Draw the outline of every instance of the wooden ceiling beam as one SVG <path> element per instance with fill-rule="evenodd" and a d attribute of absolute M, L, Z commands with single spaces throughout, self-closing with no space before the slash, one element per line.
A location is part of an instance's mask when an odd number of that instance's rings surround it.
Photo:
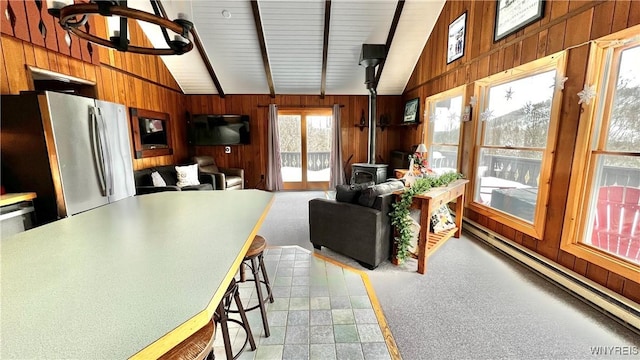
<path fill-rule="evenodd" d="M 325 4 L 324 25 L 323 44 L 322 67 L 321 88 L 321 92 L 320 96 L 323 100 L 325 96 L 326 87 L 327 65 L 328 50 L 329 34 L 331 11 L 331 0 L 326 0 Z"/>
<path fill-rule="evenodd" d="M 207 55 L 201 40 L 197 32 L 195 26 L 190 32 L 194 38 L 192 40 L 198 51 L 213 82 L 217 90 L 219 96 L 223 98 L 226 96 L 209 59 Z M 160 0 L 155 0 L 163 17 L 168 18 L 166 11 Z"/>
<path fill-rule="evenodd" d="M 275 99 L 275 90 L 272 76 L 270 66 L 268 55 L 266 48 L 266 43 L 264 37 L 264 33 L 262 24 L 260 11 L 258 5 L 258 1 L 251 1 L 251 3 L 256 30 L 257 33 L 261 51 L 265 73 L 267 80 L 271 97 Z"/>
<path fill-rule="evenodd" d="M 387 38 L 385 45 L 387 55 L 388 55 L 396 30 L 399 20 L 401 16 L 405 1 L 406 0 L 399 0 L 396 6 L 396 9 L 394 15 Z M 385 64 L 386 56 L 380 63 L 378 67 L 375 79 L 374 89 L 376 89 L 382 73 Z"/>
<path fill-rule="evenodd" d="M 220 97 L 224 98 L 225 94 L 212 66 L 212 65 L 207 55 L 201 40 L 195 28 L 195 26 L 191 31 L 193 38 L 194 43 L 200 55 L 204 62 L 208 72 L 217 90 Z"/>

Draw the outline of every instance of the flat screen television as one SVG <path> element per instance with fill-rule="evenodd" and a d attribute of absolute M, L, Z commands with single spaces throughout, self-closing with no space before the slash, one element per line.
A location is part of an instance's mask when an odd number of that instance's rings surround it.
<path fill-rule="evenodd" d="M 140 134 L 140 139 L 143 149 L 168 148 L 167 134 L 164 120 L 140 117 L 138 119 Z"/>
<path fill-rule="evenodd" d="M 249 115 L 223 115 L 201 114 L 199 115 L 193 115 L 190 122 L 189 131 L 190 144 L 195 145 L 227 145 L 250 144 L 250 136 Z"/>

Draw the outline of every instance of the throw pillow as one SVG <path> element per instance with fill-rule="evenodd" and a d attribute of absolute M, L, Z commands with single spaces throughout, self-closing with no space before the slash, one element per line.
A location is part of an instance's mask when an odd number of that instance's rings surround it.
<path fill-rule="evenodd" d="M 175 166 L 178 181 L 177 182 L 177 187 L 182 187 L 192 185 L 199 185 L 200 183 L 198 179 L 198 167 L 197 163 L 192 165 L 184 166 Z"/>
<path fill-rule="evenodd" d="M 336 188 L 336 193 L 335 197 L 336 201 L 341 202 L 354 203 L 357 198 L 358 194 L 359 196 L 360 191 L 356 190 L 352 190 L 350 186 L 348 185 L 337 185 Z"/>
<path fill-rule="evenodd" d="M 435 233 L 451 229 L 455 227 L 455 223 L 450 213 L 447 205 L 443 205 L 434 212 L 431 217 L 431 230 Z"/>
<path fill-rule="evenodd" d="M 336 201 L 340 202 L 357 203 L 362 190 L 366 189 L 371 186 L 376 184 L 372 181 L 370 182 L 360 183 L 348 185 L 336 185 Z"/>
<path fill-rule="evenodd" d="M 392 180 L 387 182 L 371 186 L 368 188 L 362 191 L 358 199 L 358 203 L 363 206 L 372 207 L 374 204 L 377 196 L 391 193 L 397 190 L 404 189 L 404 185 L 401 181 L 397 180 Z"/>
<path fill-rule="evenodd" d="M 151 176 L 152 182 L 154 187 L 163 187 L 167 186 L 167 185 L 165 181 L 162 177 L 157 171 L 153 171 L 151 174 Z"/>
<path fill-rule="evenodd" d="M 418 254 L 418 246 L 420 230 L 421 227 L 418 221 L 417 221 L 409 214 L 407 214 L 407 219 L 410 223 L 409 229 L 411 236 L 410 243 L 408 249 L 411 253 Z"/>
<path fill-rule="evenodd" d="M 359 183 L 349 185 L 351 190 L 361 191 L 366 189 L 370 187 L 375 185 L 375 182 L 371 181 L 369 182 Z"/>

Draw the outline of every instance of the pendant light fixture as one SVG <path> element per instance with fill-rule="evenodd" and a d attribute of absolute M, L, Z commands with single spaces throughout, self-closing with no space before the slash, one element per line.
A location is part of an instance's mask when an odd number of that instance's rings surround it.
<path fill-rule="evenodd" d="M 124 52 L 128 52 L 151 55 L 181 55 L 193 49 L 193 42 L 189 40 L 189 33 L 193 28 L 193 23 L 186 19 L 186 16 L 182 13 L 173 21 L 161 15 L 160 4 L 155 0 L 150 0 L 154 14 L 127 7 L 127 0 L 117 1 L 92 1 L 88 3 L 78 3 L 74 4 L 73 0 L 47 0 L 49 14 L 59 19 L 60 25 L 66 30 L 87 41 Z M 138 46 L 129 44 L 127 19 L 133 19 L 159 25 L 168 48 L 159 48 Z M 89 34 L 85 25 L 90 15 L 108 17 L 115 16 L 119 17 L 119 29 L 114 31 L 108 39 Z M 172 40 L 168 31 L 175 33 Z"/>

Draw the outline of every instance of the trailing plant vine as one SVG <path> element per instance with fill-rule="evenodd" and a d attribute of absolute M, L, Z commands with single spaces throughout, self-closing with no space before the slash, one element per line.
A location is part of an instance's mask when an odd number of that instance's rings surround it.
<path fill-rule="evenodd" d="M 433 188 L 447 185 L 456 180 L 463 178 L 463 175 L 459 173 L 446 173 L 439 176 L 431 176 L 423 178 L 418 178 L 412 187 L 405 189 L 399 200 L 392 204 L 391 221 L 392 225 L 397 229 L 397 236 L 393 237 L 397 249 L 396 258 L 402 264 L 409 256 L 409 248 L 412 235 L 410 227 L 412 222 L 409 216 L 409 208 L 411 207 L 413 196 L 426 192 Z M 429 229 L 425 229 L 427 232 Z"/>

